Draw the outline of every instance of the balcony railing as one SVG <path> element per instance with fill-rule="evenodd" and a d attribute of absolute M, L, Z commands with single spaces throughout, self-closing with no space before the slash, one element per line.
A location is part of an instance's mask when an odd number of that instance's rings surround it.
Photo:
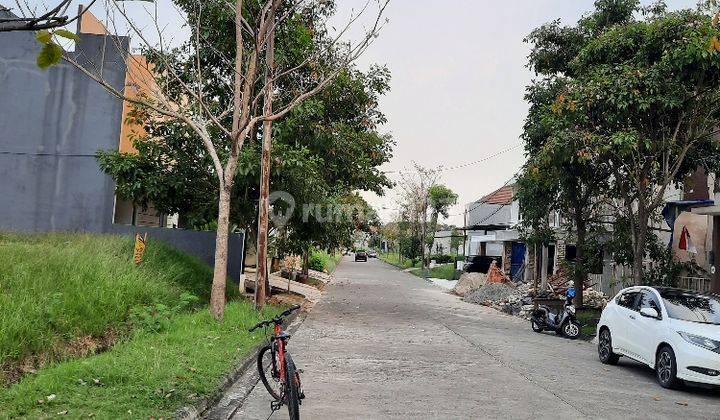
<path fill-rule="evenodd" d="M 711 280 L 707 278 L 701 277 L 680 277 L 678 280 L 678 287 L 684 289 L 696 291 L 701 292 L 709 292 L 711 289 Z"/>

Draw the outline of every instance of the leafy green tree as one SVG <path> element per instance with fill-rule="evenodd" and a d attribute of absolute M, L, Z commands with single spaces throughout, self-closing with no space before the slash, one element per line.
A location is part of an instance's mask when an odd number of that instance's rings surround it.
<path fill-rule="evenodd" d="M 581 219 L 592 220 L 580 215 L 581 203 L 603 203 L 616 213 L 616 219 L 627 216 L 632 239 L 634 281 L 643 284 L 643 270 L 650 224 L 663 203 L 668 186 L 673 183 L 681 184 L 686 175 L 701 165 L 712 172 L 717 168 L 720 156 L 713 138 L 718 126 L 719 52 L 717 20 L 702 10 L 667 11 L 660 3 L 644 9 L 635 0 L 597 0 L 595 12 L 580 20 L 576 27 L 561 27 L 556 21 L 535 31 L 530 38 L 536 42 L 531 56 L 531 67 L 547 77 L 530 88 L 531 110 L 525 133 L 527 149 L 531 157 L 520 182 L 525 204 L 523 211 L 529 222 L 541 220 L 543 208 L 557 208 L 574 217 L 575 228 L 582 228 Z"/>
<path fill-rule="evenodd" d="M 657 6 L 640 20 L 632 19 L 623 24 L 609 27 L 579 51 L 571 64 L 577 75 L 568 86 L 566 95 L 558 98 L 556 108 L 558 113 L 567 113 L 584 135 L 585 150 L 593 160 L 599 158 L 607 163 L 612 175 L 608 180 L 613 199 L 621 204 L 618 213 L 628 217 L 633 249 L 633 276 L 637 285 L 644 282 L 643 262 L 645 258 L 650 224 L 664 203 L 668 186 L 672 184 L 681 185 L 688 174 L 700 167 L 715 173 L 720 165 L 720 150 L 714 138 L 720 125 L 720 33 L 717 20 L 702 10 L 685 10 L 670 12 Z"/>
<path fill-rule="evenodd" d="M 459 255 L 459 250 L 462 240 L 461 235 L 460 237 L 460 232 L 457 228 L 453 228 L 451 231 L 450 246 L 451 250 L 454 251 L 455 255 Z"/>
<path fill-rule="evenodd" d="M 590 42 L 596 38 L 609 26 L 629 22 L 638 2 L 631 0 L 596 1 L 596 10 L 580 20 L 576 26 L 564 27 L 557 20 L 542 26 L 532 32 L 526 41 L 533 45 L 527 65 L 542 77 L 536 80 L 528 87 L 525 99 L 531 104 L 524 127 L 523 137 L 528 160 L 518 180 L 517 196 L 520 202 L 524 228 L 529 244 L 543 244 L 553 239 L 554 233 L 548 226 L 548 218 L 553 212 L 558 211 L 573 222 L 569 228 L 574 232 L 577 252 L 574 268 L 574 287 L 581 291 L 587 278 L 586 253 L 589 225 L 596 215 L 600 201 L 598 197 L 606 190 L 609 171 L 607 163 L 587 151 L 585 143 L 587 134 L 577 126 L 571 114 L 560 112 L 558 104 L 565 96 L 569 86 L 582 70 L 572 66 L 573 58 Z M 576 305 L 582 306 L 582 293 L 576 295 Z"/>
<path fill-rule="evenodd" d="M 438 223 L 439 216 L 448 217 L 448 212 L 451 207 L 457 203 L 458 195 L 446 186 L 439 184 L 431 186 L 428 190 L 428 206 L 431 213 L 430 220 L 430 228 L 426 241 L 428 252 L 427 251 L 428 257 L 433 251 L 434 241 Z"/>
<path fill-rule="evenodd" d="M 393 142 L 390 136 L 380 134 L 376 128 L 386 120 L 377 107 L 379 99 L 388 89 L 389 73 L 384 67 L 373 67 L 366 72 L 351 70 L 341 73 L 325 91 L 308 100 L 274 125 L 273 164 L 270 183 L 273 190 L 291 192 L 295 201 L 296 211 L 285 226 L 275 232 L 282 237 L 276 244 L 280 254 L 292 252 L 302 253 L 313 245 L 329 249 L 351 240 L 352 230 L 346 220 L 324 217 L 325 221 L 318 223 L 315 217 L 303 219 L 303 209 L 309 206 L 323 214 L 347 206 L 359 205 L 371 219 L 376 217 L 365 201 L 359 202 L 352 192 L 356 190 L 369 190 L 381 194 L 391 183 L 378 167 L 392 157 Z M 205 169 L 212 161 L 191 129 L 176 121 L 148 119 L 138 112 L 135 118 L 144 123 L 146 135 L 133 140 L 138 153 L 99 152 L 99 161 L 102 169 L 116 181 L 118 195 L 144 206 L 152 203 L 160 211 L 167 214 L 180 213 L 183 226 L 200 228 L 216 221 L 217 209 L 214 188 L 214 176 Z M 231 204 L 230 220 L 233 225 L 244 229 L 252 239 L 256 236 L 261 146 L 259 142 L 250 142 L 240 152 Z"/>

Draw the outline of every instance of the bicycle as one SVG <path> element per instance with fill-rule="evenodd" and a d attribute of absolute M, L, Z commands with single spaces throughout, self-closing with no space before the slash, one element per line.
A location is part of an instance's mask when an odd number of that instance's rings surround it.
<path fill-rule="evenodd" d="M 281 329 L 285 318 L 301 307 L 296 305 L 270 320 L 264 320 L 252 327 L 249 332 L 272 325 L 274 326 L 273 335 L 269 338 L 269 343 L 260 350 L 257 357 L 257 367 L 259 376 L 265 387 L 274 400 L 271 404 L 272 412 L 279 410 L 283 405 L 287 405 L 290 420 L 299 420 L 299 407 L 305 396 L 301 388 L 300 375 L 301 371 L 297 370 L 291 356 L 287 350 L 287 342 L 291 336 Z"/>

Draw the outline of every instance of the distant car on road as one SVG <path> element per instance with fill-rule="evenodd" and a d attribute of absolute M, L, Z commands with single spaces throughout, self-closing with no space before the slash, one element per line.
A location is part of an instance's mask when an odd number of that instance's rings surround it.
<path fill-rule="evenodd" d="M 375 251 L 372 250 L 368 252 L 368 257 L 371 258 L 378 258 L 378 253 Z"/>
<path fill-rule="evenodd" d="M 694 292 L 673 288 L 638 286 L 622 290 L 603 310 L 597 331 L 599 359 L 603 364 L 616 364 L 622 355 L 647 365 L 655 370 L 657 379 L 662 387 L 675 388 L 682 385 L 683 380 L 712 385 L 720 385 L 720 296 Z"/>
<path fill-rule="evenodd" d="M 362 261 L 367 262 L 368 258 L 368 254 L 364 251 L 362 250 L 358 250 L 355 254 L 354 260 L 357 261 L 355 262 Z"/>

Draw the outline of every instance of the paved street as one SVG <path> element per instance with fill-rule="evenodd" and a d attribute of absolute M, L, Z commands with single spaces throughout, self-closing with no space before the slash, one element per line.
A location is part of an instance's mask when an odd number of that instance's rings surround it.
<path fill-rule="evenodd" d="M 696 388 L 683 391 L 667 391 L 658 386 L 651 371 L 623 358 L 617 367 L 600 365 L 593 345 L 587 342 L 566 340 L 553 335 L 533 333 L 525 321 L 500 314 L 488 308 L 467 304 L 435 287 L 378 260 L 358 264 L 346 258 L 336 271 L 336 280 L 293 337 L 290 347 L 297 365 L 304 370 L 303 383 L 307 398 L 301 407 L 302 416 L 309 419 L 382 418 L 670 418 L 720 418 L 720 391 Z M 266 419 L 270 414 L 270 398 L 260 383 L 236 413 L 237 419 Z M 270 418 L 276 419 L 288 418 L 284 407 Z"/>

